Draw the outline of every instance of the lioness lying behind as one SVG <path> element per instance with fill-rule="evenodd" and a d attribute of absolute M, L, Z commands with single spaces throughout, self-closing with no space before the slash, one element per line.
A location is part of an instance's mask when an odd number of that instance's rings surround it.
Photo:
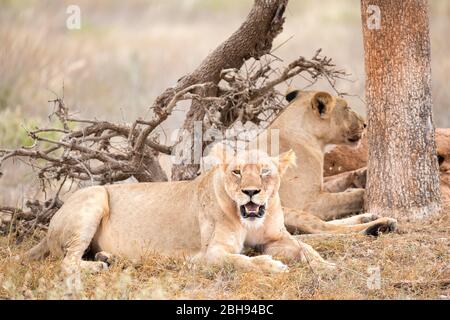
<path fill-rule="evenodd" d="M 214 168 L 191 181 L 127 184 L 91 187 L 79 190 L 70 197 L 52 219 L 46 237 L 26 255 L 27 259 L 37 259 L 49 254 L 63 257 L 63 269 L 68 271 L 79 268 L 97 271 L 107 267 L 104 261 L 83 261 L 83 255 L 89 246 L 96 255 L 96 260 L 113 255 L 134 259 L 140 259 L 153 252 L 165 255 L 187 255 L 214 264 L 229 263 L 240 269 L 278 272 L 287 270 L 287 266 L 281 261 L 275 260 L 270 256 L 278 256 L 285 260 L 300 260 L 315 264 L 329 265 L 310 246 L 299 241 L 289 234 L 284 225 L 283 213 L 278 192 L 282 175 L 295 160 L 295 152 L 289 151 L 273 159 L 260 150 L 247 151 L 234 155 L 222 145 L 217 145 L 211 152 L 220 162 Z M 258 246 L 264 255 L 250 257 L 240 254 L 244 246 Z"/>
<path fill-rule="evenodd" d="M 365 234 L 377 235 L 380 231 L 385 232 L 393 231 L 397 228 L 395 219 L 380 217 L 369 213 L 361 214 L 348 218 L 340 219 L 363 210 L 364 188 L 346 190 L 359 176 L 358 172 L 352 177 L 347 177 L 333 180 L 333 189 L 339 188 L 338 193 L 330 193 L 331 184 L 323 185 L 323 164 L 326 147 L 330 145 L 348 145 L 356 147 L 363 135 L 365 124 L 363 118 L 350 108 L 346 100 L 321 91 L 305 91 L 293 90 L 286 95 L 286 100 L 290 103 L 261 136 L 269 139 L 266 145 L 272 145 L 270 130 L 279 130 L 279 148 L 281 152 L 293 149 L 298 158 L 297 166 L 289 168 L 282 180 L 279 192 L 283 207 L 286 227 L 289 231 L 299 233 L 344 233 L 359 232 Z"/>
<path fill-rule="evenodd" d="M 362 117 L 350 108 L 346 100 L 321 91 L 305 91 L 294 90 L 285 95 L 289 104 L 270 126 L 269 130 L 279 129 L 279 141 L 280 151 L 294 150 L 298 158 L 298 166 L 287 171 L 280 188 L 280 194 L 283 206 L 303 210 L 327 221 L 341 218 L 359 212 L 363 209 L 364 197 L 364 189 L 352 189 L 345 192 L 333 193 L 327 192 L 323 184 L 323 164 L 326 147 L 332 145 L 350 145 L 355 146 L 359 143 L 366 125 Z"/>

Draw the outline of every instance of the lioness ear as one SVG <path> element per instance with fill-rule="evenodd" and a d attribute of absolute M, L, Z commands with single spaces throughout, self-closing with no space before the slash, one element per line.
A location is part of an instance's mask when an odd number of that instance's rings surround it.
<path fill-rule="evenodd" d="M 323 92 L 317 92 L 313 97 L 311 101 L 311 104 L 314 111 L 319 117 L 325 119 L 329 117 L 334 107 L 333 99 L 331 95 L 329 93 Z"/>
<path fill-rule="evenodd" d="M 296 157 L 295 153 L 292 149 L 280 155 L 277 162 L 278 164 L 278 170 L 280 175 L 283 175 L 290 166 L 295 166 L 296 164 Z"/>
<path fill-rule="evenodd" d="M 291 102 L 296 98 L 297 98 L 300 92 L 299 90 L 295 90 L 289 89 L 286 94 L 285 97 L 285 98 L 289 103 Z"/>
<path fill-rule="evenodd" d="M 210 151 L 204 161 L 208 163 L 210 167 L 217 165 L 225 165 L 230 162 L 235 155 L 235 153 L 231 147 L 223 143 L 217 143 L 211 147 Z"/>

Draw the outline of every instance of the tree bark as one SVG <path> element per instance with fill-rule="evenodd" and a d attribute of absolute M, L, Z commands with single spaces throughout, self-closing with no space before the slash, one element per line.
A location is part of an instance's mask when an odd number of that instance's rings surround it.
<path fill-rule="evenodd" d="M 255 0 L 253 7 L 250 12 L 245 21 L 238 30 L 212 52 L 201 64 L 195 71 L 179 80 L 175 90 L 197 83 L 201 83 L 210 82 L 218 84 L 220 80 L 221 71 L 225 69 L 234 68 L 239 69 L 245 61 L 251 58 L 257 59 L 271 51 L 273 39 L 282 31 L 284 20 L 283 16 L 288 0 Z M 192 163 L 192 134 L 195 121 L 202 121 L 205 115 L 205 110 L 206 106 L 200 102 L 194 101 L 191 106 L 187 114 L 186 119 L 183 125 L 183 132 L 179 138 L 179 142 L 175 148 L 175 152 L 181 159 L 181 163 L 173 166 L 172 173 L 172 180 L 189 180 L 195 178 L 199 168 L 199 164 Z M 211 88 L 208 94 L 213 96 L 217 93 Z M 167 95 L 171 95 L 170 91 L 175 89 L 169 89 Z M 163 94 L 160 99 L 165 99 Z"/>
<path fill-rule="evenodd" d="M 406 220 L 415 220 L 429 217 L 441 210 L 438 169 L 435 140 L 435 134 L 432 115 L 430 48 L 428 10 L 427 0 L 361 0 L 366 77 L 366 99 L 368 110 L 368 151 L 367 208 L 370 212 L 384 216 L 391 216 Z M 379 28 L 374 27 L 373 14 L 377 14 L 377 7 L 381 16 Z"/>

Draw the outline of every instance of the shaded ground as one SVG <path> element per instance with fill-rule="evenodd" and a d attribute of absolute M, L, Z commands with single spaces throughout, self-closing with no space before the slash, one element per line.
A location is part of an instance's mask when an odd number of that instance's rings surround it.
<path fill-rule="evenodd" d="M 64 281 L 60 273 L 59 261 L 49 258 L 44 261 L 22 265 L 8 258 L 26 250 L 36 241 L 31 239 L 19 245 L 14 245 L 12 237 L 0 237 L 0 299 L 50 299 L 73 298 L 102 299 L 263 299 L 450 299 L 450 223 L 448 208 L 443 217 L 425 225 L 411 224 L 401 224 L 398 233 L 383 235 L 377 238 L 358 235 L 330 237 L 326 236 L 305 236 L 304 241 L 310 244 L 328 260 L 337 263 L 338 269 L 332 273 L 324 273 L 317 270 L 313 272 L 307 265 L 291 265 L 289 274 L 262 274 L 251 272 L 243 273 L 228 267 L 223 268 L 189 265 L 185 260 L 151 256 L 145 263 L 138 265 L 125 261 L 117 261 L 109 270 L 96 275 L 86 274 Z M 377 267 L 381 276 L 378 290 L 376 279 Z"/>

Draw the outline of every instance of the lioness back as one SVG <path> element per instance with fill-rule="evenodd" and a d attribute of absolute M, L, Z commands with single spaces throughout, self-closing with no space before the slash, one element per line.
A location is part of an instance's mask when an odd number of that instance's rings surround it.
<path fill-rule="evenodd" d="M 128 184 L 105 186 L 109 199 L 109 213 L 104 218 L 93 240 L 92 245 L 95 251 L 104 251 L 113 252 L 127 258 L 139 259 L 148 254 L 154 252 L 162 254 L 172 254 L 177 253 L 182 254 L 200 249 L 200 235 L 196 204 L 197 200 L 195 191 L 197 182 L 193 181 L 150 183 Z"/>

